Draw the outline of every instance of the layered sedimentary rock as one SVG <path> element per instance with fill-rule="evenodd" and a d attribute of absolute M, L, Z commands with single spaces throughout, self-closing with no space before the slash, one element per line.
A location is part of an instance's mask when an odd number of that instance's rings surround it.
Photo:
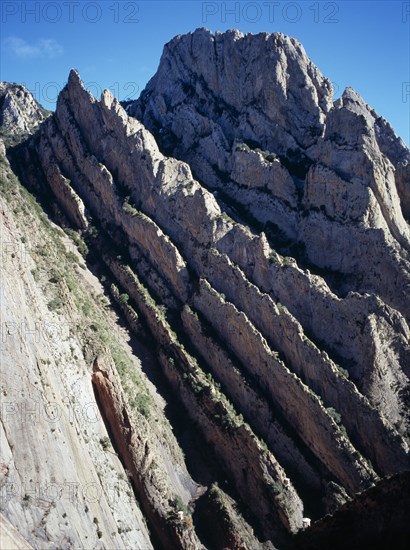
<path fill-rule="evenodd" d="M 117 316 L 109 311 L 109 302 L 100 283 L 86 267 L 72 242 L 55 225 L 51 224 L 34 198 L 25 191 L 12 173 L 6 159 L 1 156 L 1 287 L 2 325 L 1 329 L 0 509 L 5 518 L 4 548 L 25 547 L 7 526 L 8 521 L 27 542 L 26 548 L 152 548 L 163 531 L 189 543 L 174 545 L 201 548 L 190 526 L 178 521 L 175 497 L 184 507 L 196 493 L 198 487 L 187 471 L 183 455 L 163 410 L 164 406 L 141 371 L 141 360 L 137 355 L 133 360 L 125 333 L 121 336 Z M 116 403 L 121 403 L 121 412 L 132 425 L 132 438 L 139 443 L 132 462 L 114 438 L 110 441 L 112 427 L 107 420 L 107 411 L 114 410 Z M 97 364 L 100 371 L 109 373 L 109 381 L 117 391 L 101 400 L 92 376 Z M 135 466 L 140 476 L 144 476 L 144 493 L 134 485 Z M 139 349 L 146 363 L 147 350 Z M 124 435 L 123 445 L 128 448 L 129 442 Z"/>
<path fill-rule="evenodd" d="M 375 291 L 407 316 L 409 312 L 408 293 L 409 230 L 404 218 L 408 209 L 408 183 L 403 182 L 403 172 L 409 160 L 409 151 L 387 123 L 372 110 L 354 90 L 347 88 L 340 99 L 333 104 L 331 84 L 308 59 L 301 45 L 293 39 L 280 34 L 243 35 L 237 31 L 214 35 L 203 29 L 191 34 L 177 37 L 166 46 L 157 72 L 137 102 L 127 106 L 128 112 L 138 117 L 157 137 L 161 146 L 169 153 L 188 162 L 196 175 L 209 187 L 221 190 L 241 205 L 260 223 L 274 223 L 290 240 L 305 245 L 307 259 L 317 266 L 352 276 L 351 289 Z M 372 248 L 372 262 L 366 254 L 366 248 Z M 286 180 L 286 194 L 282 191 Z"/>
<path fill-rule="evenodd" d="M 123 389 L 136 385 L 117 378 L 118 365 L 92 357 L 94 389 L 114 447 L 128 471 L 157 545 L 187 548 L 216 543 L 202 530 L 220 505 L 227 528 L 223 543 L 238 547 L 246 541 L 256 548 L 267 542 L 284 549 L 302 525 L 303 515 L 319 518 L 386 476 L 408 469 L 409 326 L 408 197 L 408 151 L 389 126 L 350 88 L 333 104 L 331 84 L 310 61 L 297 41 L 279 34 L 243 35 L 236 31 L 215 34 L 200 30 L 174 39 L 165 48 L 158 71 L 139 100 L 124 107 L 106 90 L 98 101 L 88 93 L 74 69 L 58 100 L 56 111 L 28 141 L 10 154 L 25 183 L 43 196 L 61 224 L 69 224 L 86 236 L 88 245 L 137 339 L 144 334 L 158 360 L 157 368 L 176 404 L 190 423 L 187 429 L 207 461 L 206 474 L 196 471 L 194 461 L 184 463 L 178 450 L 170 451 L 181 471 L 178 483 L 171 478 L 165 462 L 156 457 L 153 472 L 148 466 L 159 441 L 142 438 L 129 415 Z M 172 491 L 184 497 L 194 515 L 170 516 Z M 195 475 L 207 488 L 195 492 Z M 217 479 L 225 484 L 221 493 L 211 486 Z M 152 419 L 142 423 L 148 431 Z M 215 522 L 221 532 L 221 516 Z"/>
<path fill-rule="evenodd" d="M 1 175 L 1 311 L 2 315 L 1 346 L 1 472 L 0 489 L 2 513 L 32 548 L 81 547 L 106 547 L 109 539 L 118 547 L 150 548 L 151 544 L 144 520 L 137 504 L 128 496 L 131 491 L 118 458 L 113 453 L 103 450 L 100 441 L 108 440 L 106 430 L 94 398 L 84 345 L 78 327 L 80 321 L 72 296 L 63 282 L 51 284 L 47 280 L 58 275 L 50 270 L 64 268 L 64 252 L 53 249 L 56 243 L 51 238 L 57 228 L 51 229 L 51 235 L 43 226 L 39 214 L 19 188 L 2 156 Z M 65 313 L 56 315 L 54 291 L 57 284 L 65 294 Z M 44 286 L 49 286 L 49 294 L 44 293 Z M 81 281 L 81 272 L 75 275 Z"/>

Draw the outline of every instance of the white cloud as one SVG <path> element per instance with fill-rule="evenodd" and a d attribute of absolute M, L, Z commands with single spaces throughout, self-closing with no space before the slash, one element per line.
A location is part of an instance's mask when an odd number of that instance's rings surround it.
<path fill-rule="evenodd" d="M 16 57 L 23 60 L 28 60 L 36 58 L 54 59 L 63 53 L 63 48 L 55 39 L 40 39 L 32 43 L 30 43 L 18 37 L 13 36 L 5 39 L 4 42 L 5 49 L 12 53 Z"/>

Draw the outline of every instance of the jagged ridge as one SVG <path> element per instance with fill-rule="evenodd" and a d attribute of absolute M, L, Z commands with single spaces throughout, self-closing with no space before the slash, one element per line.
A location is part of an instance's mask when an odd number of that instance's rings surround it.
<path fill-rule="evenodd" d="M 143 121 L 152 134 L 106 91 L 98 102 L 85 90 L 77 73 L 72 70 L 67 86 L 60 94 L 55 115 L 45 122 L 32 140 L 18 151 L 21 160 L 35 162 L 37 170 L 22 170 L 27 183 L 53 196 L 72 224 L 82 231 L 96 223 L 101 234 L 93 249 L 109 268 L 116 283 L 125 290 L 157 344 L 163 372 L 218 461 L 260 537 L 286 545 L 291 533 L 301 527 L 303 500 L 318 516 L 325 512 L 318 500 L 332 492 L 350 495 L 371 485 L 380 476 L 407 469 L 407 404 L 409 351 L 408 306 L 408 232 L 403 175 L 409 153 L 387 125 L 351 89 L 333 106 L 330 84 L 310 62 L 298 42 L 278 34 L 245 37 L 236 31 L 214 35 L 202 30 L 176 39 L 166 46 L 158 72 L 138 102 L 126 108 Z M 318 274 L 300 268 L 295 260 L 277 253 L 275 248 L 309 264 Z M 207 381 L 206 371 L 223 384 L 220 391 Z M 335 288 L 335 271 L 350 276 Z M 331 241 L 330 255 L 323 257 L 324 242 Z M 269 69 L 258 67 L 258 59 L 269 59 Z M 376 265 L 381 273 L 368 273 L 368 265 Z M 363 247 L 369 248 L 371 257 L 363 255 Z"/>

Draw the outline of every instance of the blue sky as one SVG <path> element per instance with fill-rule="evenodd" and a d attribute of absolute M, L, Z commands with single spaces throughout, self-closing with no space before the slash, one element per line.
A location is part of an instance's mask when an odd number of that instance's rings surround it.
<path fill-rule="evenodd" d="M 157 68 L 164 43 L 176 35 L 191 31 L 198 27 L 207 27 L 213 31 L 238 28 L 243 32 L 280 31 L 301 41 L 310 57 L 324 74 L 332 80 L 337 98 L 346 86 L 353 86 L 375 110 L 390 122 L 398 134 L 409 144 L 410 92 L 410 1 L 283 1 L 279 0 L 241 1 L 123 1 L 110 0 L 97 2 L 83 0 L 18 2 L 3 0 L 1 4 L 1 54 L 0 79 L 25 84 L 45 107 L 52 108 L 57 94 L 66 82 L 70 68 L 76 67 L 91 92 L 98 96 L 104 88 L 109 88 L 119 99 L 136 98 Z"/>

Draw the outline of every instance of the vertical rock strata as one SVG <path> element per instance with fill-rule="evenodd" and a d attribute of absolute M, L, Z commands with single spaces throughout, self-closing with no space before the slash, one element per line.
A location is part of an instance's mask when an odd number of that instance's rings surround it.
<path fill-rule="evenodd" d="M 43 122 L 34 136 L 14 152 L 25 184 L 43 192 L 71 225 L 89 236 L 89 247 L 108 272 L 130 325 L 138 335 L 144 326 L 158 360 L 157 366 L 224 480 L 228 496 L 213 487 L 197 503 L 198 522 L 182 524 L 168 516 L 173 480 L 165 476 L 164 487 L 149 466 L 159 442 L 142 436 L 129 416 L 124 388 L 110 359 L 93 358 L 93 387 L 112 441 L 128 472 L 156 543 L 167 548 L 199 548 L 203 522 L 219 504 L 227 522 L 226 539 L 242 548 L 233 526 L 246 523 L 237 517 L 234 501 L 259 538 L 285 549 L 307 513 L 317 517 L 385 477 L 408 469 L 410 262 L 408 150 L 390 127 L 350 88 L 333 104 L 331 84 L 308 59 L 300 43 L 279 33 L 242 36 L 237 30 L 214 34 L 202 29 L 167 43 L 158 70 L 139 100 L 124 107 L 106 90 L 98 101 L 88 93 L 74 69 L 59 97 L 55 114 Z M 249 525 L 243 535 L 252 538 Z"/>
<path fill-rule="evenodd" d="M 273 223 L 289 240 L 304 245 L 306 257 L 315 266 L 350 276 L 352 290 L 373 291 L 409 318 L 409 229 L 405 220 L 408 204 L 404 168 L 410 159 L 410 153 L 388 124 L 372 110 L 354 90 L 347 88 L 341 98 L 333 104 L 331 84 L 312 63 L 298 42 L 279 33 L 253 35 L 232 31 L 213 35 L 203 28 L 194 33 L 176 37 L 165 47 L 158 70 L 137 101 L 127 107 L 128 112 L 136 116 L 157 136 L 159 143 L 168 153 L 188 162 L 199 179 L 209 187 L 223 191 L 229 199 L 239 202 L 249 216 L 262 223 Z M 287 193 L 283 192 L 284 181 L 294 179 L 287 186 Z M 369 247 L 373 252 L 370 260 L 367 251 Z M 255 151 L 261 155 L 255 160 Z"/>

